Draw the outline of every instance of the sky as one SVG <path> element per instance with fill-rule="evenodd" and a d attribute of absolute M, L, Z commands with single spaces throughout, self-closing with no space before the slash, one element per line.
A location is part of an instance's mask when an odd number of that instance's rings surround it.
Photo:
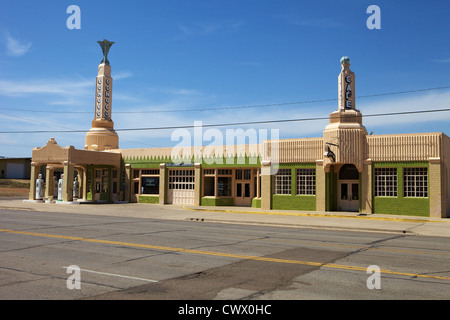
<path fill-rule="evenodd" d="M 85 136 L 94 118 L 95 80 L 102 53 L 97 41 L 105 39 L 115 42 L 109 53 L 113 79 L 112 116 L 120 141 L 120 148 L 170 147 L 179 144 L 174 129 L 126 131 L 122 129 L 189 126 L 195 123 L 214 124 L 326 117 L 338 108 L 338 79 L 341 56 L 350 56 L 351 69 L 356 75 L 356 107 L 364 115 L 450 108 L 450 1 L 434 0 L 427 1 L 335 0 L 302 1 L 298 0 L 201 0 L 129 1 L 1 0 L 0 5 L 0 133 L 0 153 L 2 157 L 31 157 L 32 148 L 44 146 L 50 138 L 55 138 L 59 145 L 83 149 Z M 369 132 L 384 134 L 440 132 L 450 135 L 450 112 L 363 118 L 363 123 Z M 316 120 L 267 124 L 220 127 L 214 130 L 236 129 L 266 131 L 269 137 L 286 138 L 321 137 L 328 120 Z M 68 29 L 67 21 L 72 22 L 73 12 L 66 11 L 71 4 L 80 7 L 80 29 Z M 366 21 L 374 22 L 373 12 L 366 13 L 369 5 L 378 5 L 380 29 L 369 29 Z M 208 139 L 207 128 L 203 128 L 202 144 L 222 143 Z M 36 133 L 14 133 L 18 131 L 43 131 L 56 132 Z M 58 131 L 79 130 L 76 134 Z"/>

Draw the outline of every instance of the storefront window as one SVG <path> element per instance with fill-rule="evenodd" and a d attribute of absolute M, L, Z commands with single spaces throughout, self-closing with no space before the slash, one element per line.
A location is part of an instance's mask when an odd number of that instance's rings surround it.
<path fill-rule="evenodd" d="M 315 169 L 298 169 L 296 170 L 297 176 L 297 194 L 300 195 L 315 195 Z"/>
<path fill-rule="evenodd" d="M 397 197 L 397 168 L 375 168 L 374 174 L 375 180 L 375 186 L 374 184 L 375 192 L 375 196 L 377 197 L 381 196 L 386 197 Z"/>
<path fill-rule="evenodd" d="M 141 184 L 141 194 L 159 194 L 159 177 L 142 177 Z"/>
<path fill-rule="evenodd" d="M 204 196 L 214 196 L 215 184 L 215 178 L 213 177 L 204 177 Z"/>
<path fill-rule="evenodd" d="M 218 177 L 218 196 L 231 196 L 232 177 Z"/>
<path fill-rule="evenodd" d="M 403 175 L 404 173 L 404 197 L 428 197 L 428 179 L 427 168 L 404 168 Z"/>
<path fill-rule="evenodd" d="M 291 169 L 279 169 L 276 175 L 275 174 L 273 178 L 274 180 L 274 186 L 273 190 L 274 194 L 291 194 Z"/>

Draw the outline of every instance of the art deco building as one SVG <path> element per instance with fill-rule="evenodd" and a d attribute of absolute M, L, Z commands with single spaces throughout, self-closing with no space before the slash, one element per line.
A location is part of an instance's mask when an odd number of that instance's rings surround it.
<path fill-rule="evenodd" d="M 45 147 L 33 149 L 30 200 L 35 199 L 35 181 L 41 166 L 46 166 L 47 177 L 52 177 L 56 169 L 64 172 L 63 204 L 78 201 L 114 202 L 118 201 L 160 204 L 179 204 L 201 206 L 250 206 L 265 209 L 285 209 L 315 211 L 355 211 L 369 214 L 376 213 L 428 216 L 435 217 L 450 217 L 450 169 L 450 139 L 443 133 L 428 133 L 381 135 L 368 135 L 361 112 L 356 108 L 355 75 L 350 69 L 350 60 L 347 56 L 341 59 L 341 71 L 338 77 L 338 109 L 330 113 L 329 123 L 324 129 L 322 137 L 272 140 L 265 141 L 260 144 L 216 148 L 212 154 L 206 147 L 189 149 L 190 157 L 182 159 L 184 163 L 179 166 L 181 149 L 168 148 L 119 149 L 119 140 L 112 121 L 112 87 L 111 68 L 104 53 L 104 59 L 99 67 L 95 90 L 95 112 L 91 130 L 86 135 L 85 150 L 78 150 L 71 146 L 64 148 L 59 146 L 52 137 Z M 72 185 L 76 174 L 81 185 L 80 199 L 73 199 Z M 55 197 L 51 179 L 47 178 L 46 198 L 51 199 Z"/>

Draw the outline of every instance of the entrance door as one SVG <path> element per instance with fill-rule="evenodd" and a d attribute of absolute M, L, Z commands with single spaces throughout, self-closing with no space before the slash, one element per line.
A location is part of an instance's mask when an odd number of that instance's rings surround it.
<path fill-rule="evenodd" d="M 251 193 L 251 187 L 250 182 L 237 182 L 236 185 L 236 190 L 235 205 L 238 206 L 251 206 L 251 198 L 252 200 Z"/>
<path fill-rule="evenodd" d="M 339 210 L 344 211 L 359 211 L 359 180 L 348 180 L 346 181 L 340 181 L 338 189 L 338 204 Z"/>
<path fill-rule="evenodd" d="M 103 201 L 109 200 L 109 182 L 108 184 L 109 178 L 109 169 L 95 169 L 94 186 L 95 190 L 94 188 L 95 193 L 94 196 L 94 200 L 96 201 L 105 200 Z"/>
<path fill-rule="evenodd" d="M 252 193 L 253 193 L 251 182 L 252 173 L 252 169 L 236 169 L 235 174 L 235 183 L 236 189 L 234 202 L 236 206 L 251 206 L 251 201 L 253 197 Z"/>
<path fill-rule="evenodd" d="M 359 173 L 356 167 L 352 164 L 344 164 L 339 171 L 338 192 L 338 210 L 345 211 L 359 211 Z"/>

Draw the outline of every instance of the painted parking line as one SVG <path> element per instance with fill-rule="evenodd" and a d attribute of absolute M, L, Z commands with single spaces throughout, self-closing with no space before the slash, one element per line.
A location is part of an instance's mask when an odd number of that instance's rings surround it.
<path fill-rule="evenodd" d="M 50 238 L 62 239 L 93 243 L 143 248 L 155 250 L 177 252 L 213 256 L 225 257 L 250 260 L 279 263 L 283 263 L 303 265 L 329 268 L 356 271 L 361 271 L 366 272 L 368 268 L 357 266 L 332 264 L 319 262 L 284 259 L 265 257 L 245 255 L 220 252 L 208 251 L 171 247 L 125 242 L 88 238 L 40 233 L 20 231 L 0 229 L 0 232 L 6 233 L 32 236 Z M 442 280 L 446 280 L 450 281 L 450 277 L 409 273 L 381 269 L 380 273 L 404 276 L 415 278 L 422 278 Z"/>
<path fill-rule="evenodd" d="M 159 281 L 155 280 L 148 279 L 136 277 L 123 275 L 109 273 L 96 271 L 84 269 L 80 269 L 80 271 L 97 274 L 115 277 L 124 278 L 129 279 L 142 281 L 149 282 L 157 283 Z M 68 269 L 70 268 L 68 267 L 64 267 L 64 266 L 61 268 Z"/>

